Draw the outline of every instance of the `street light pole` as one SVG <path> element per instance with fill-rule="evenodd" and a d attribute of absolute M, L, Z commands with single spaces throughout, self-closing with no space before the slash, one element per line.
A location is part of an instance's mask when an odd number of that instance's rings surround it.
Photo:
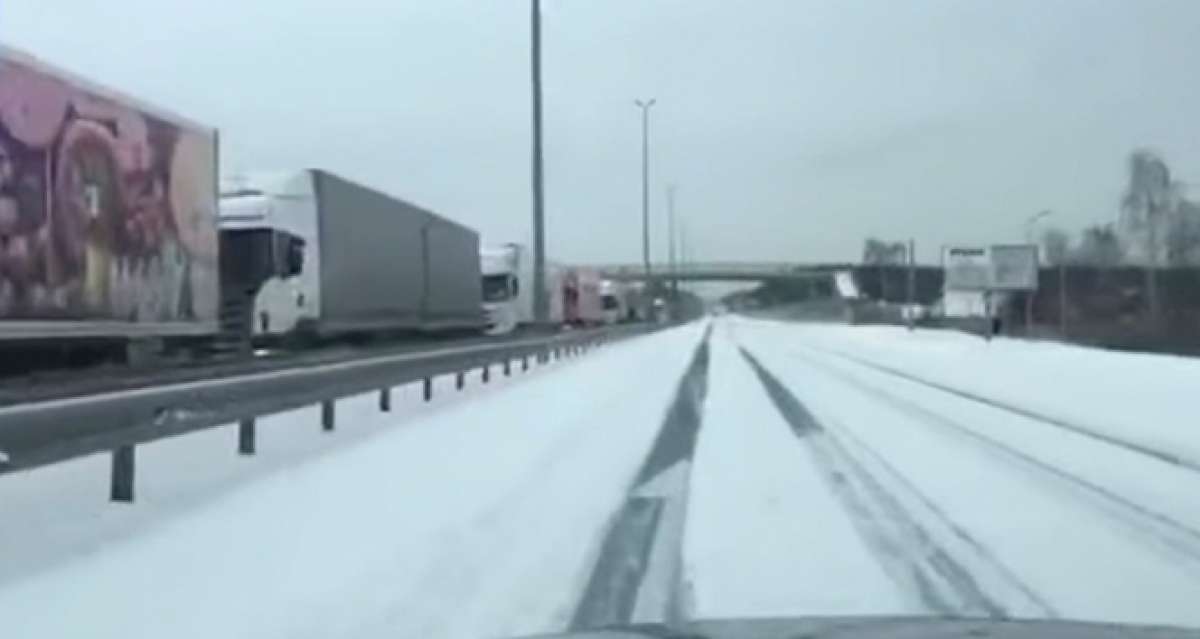
<path fill-rule="evenodd" d="M 690 260 L 690 252 L 688 244 L 688 238 L 686 218 L 679 221 L 679 251 L 680 261 L 683 266 L 686 267 Z"/>
<path fill-rule="evenodd" d="M 678 297 L 678 264 L 676 250 L 676 231 L 675 208 L 676 185 L 670 184 L 667 191 L 668 207 L 668 258 L 669 268 L 672 274 L 671 281 L 671 294 L 673 300 Z"/>
<path fill-rule="evenodd" d="M 650 260 L 649 221 L 649 158 L 648 147 L 649 125 L 649 110 L 655 103 L 655 99 L 651 98 L 645 101 L 641 100 L 635 100 L 635 105 L 641 109 L 642 115 L 642 237 L 643 267 L 647 287 L 649 289 L 651 272 Z"/>
<path fill-rule="evenodd" d="M 1041 219 L 1046 217 L 1052 215 L 1052 211 L 1048 210 L 1043 210 L 1030 216 L 1025 223 L 1025 238 L 1027 243 L 1031 244 L 1035 243 L 1033 239 L 1032 232 L 1034 224 Z"/>
<path fill-rule="evenodd" d="M 1035 291 L 1025 291 L 1025 328 L 1027 335 L 1032 336 L 1034 320 L 1033 306 Z M 1033 238 L 1033 227 L 1040 220 L 1053 214 L 1052 210 L 1043 210 L 1027 218 L 1025 225 L 1025 236 L 1028 244 L 1036 244 Z M 1060 316 L 1064 316 L 1065 312 L 1062 302 L 1064 291 L 1060 291 L 1060 301 L 1059 310 Z M 1034 267 L 1040 266 L 1042 251 L 1036 250 L 1037 262 Z M 1060 263 L 1060 287 L 1062 284 L 1061 270 L 1065 267 Z M 1062 317 L 1060 317 L 1060 325 L 1062 321 Z"/>
<path fill-rule="evenodd" d="M 545 247 L 542 122 L 541 40 L 540 0 L 531 0 L 531 62 L 532 96 L 532 177 L 533 221 L 533 251 L 534 255 L 533 286 L 534 317 L 537 323 L 544 323 L 548 321 L 549 308 L 545 282 Z"/>

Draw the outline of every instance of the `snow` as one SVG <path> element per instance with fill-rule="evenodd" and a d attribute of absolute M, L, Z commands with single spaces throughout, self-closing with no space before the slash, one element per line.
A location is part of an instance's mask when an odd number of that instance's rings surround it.
<path fill-rule="evenodd" d="M 394 390 L 392 413 L 379 413 L 376 393 L 338 402 L 336 432 L 322 433 L 316 407 L 259 420 L 258 456 L 236 456 L 236 429 L 227 427 L 138 447 L 137 503 L 119 506 L 106 502 L 108 459 L 102 456 L 0 478 L 4 525 L 0 525 L 0 614 L 7 637 L 498 637 L 562 630 L 571 620 L 611 523 L 628 498 L 668 500 L 638 589 L 633 616 L 648 622 L 680 593 L 690 618 L 938 614 L 1048 617 L 1200 627 L 1200 472 L 875 368 L 870 363 L 1150 447 L 1200 458 L 1200 435 L 1190 419 L 1189 381 L 1200 378 L 1200 362 L 1181 358 L 1116 353 L 1048 343 L 980 339 L 949 331 L 788 323 L 725 317 L 713 321 L 707 390 L 695 453 L 633 486 L 704 327 L 701 323 L 614 344 L 587 355 L 504 377 L 495 366 L 488 386 L 472 371 L 461 393 L 450 376 L 436 380 L 435 402 L 422 403 L 419 384 Z M 816 422 L 796 432 L 797 409 L 780 399 L 782 386 Z M 738 349 L 743 348 L 778 382 L 772 391 Z"/>
<path fill-rule="evenodd" d="M 641 584 L 634 603 L 631 621 L 649 623 L 662 622 L 674 609 L 675 589 L 671 587 L 678 579 L 681 558 L 679 550 L 686 520 L 685 515 L 689 491 L 690 463 L 680 460 L 630 492 L 632 497 L 660 499 L 663 505 L 659 515 L 653 542 L 648 554 Z"/>
<path fill-rule="evenodd" d="M 339 404 L 337 445 L 303 444 L 272 464 L 274 447 L 320 429 L 311 409 L 260 422 L 262 456 L 236 459 L 232 433 L 221 430 L 139 448 L 139 502 L 127 507 L 104 504 L 102 514 L 76 507 L 81 499 L 100 500 L 96 485 L 71 500 L 66 489 L 94 484 L 103 459 L 92 459 L 2 480 L 6 517 L 31 515 L 30 524 L 2 540 L 8 578 L 0 587 L 0 614 L 7 636 L 84 637 L 163 637 L 497 636 L 558 630 L 572 612 L 608 518 L 620 502 L 649 445 L 701 332 L 693 326 L 610 345 L 585 357 L 545 368 L 544 372 L 428 407 L 393 396 L 394 414 L 378 413 L 375 394 Z M 74 526 L 92 530 L 97 537 L 51 532 L 46 543 L 62 556 L 36 549 L 43 530 Z M 29 551 L 46 565 L 11 560 Z M 8 497 L 19 497 L 23 488 L 29 495 L 10 513 Z M 72 516 L 48 513 L 65 508 Z"/>
<path fill-rule="evenodd" d="M 952 422 L 954 426 L 977 434 L 1054 468 L 1063 471 L 1157 513 L 1166 514 L 1200 532 L 1200 512 L 1195 495 L 1177 488 L 1198 483 L 1195 471 L 1168 464 L 1144 454 L 1081 435 L 920 384 L 813 350 L 808 359 L 868 386 L 882 391 Z"/>
<path fill-rule="evenodd" d="M 805 326 L 736 320 L 737 338 L 790 388 L 822 424 L 873 451 L 895 472 L 895 485 L 908 484 L 982 549 L 971 572 L 979 574 L 981 561 L 994 562 L 996 575 L 1008 575 L 1061 617 L 1114 622 L 1200 625 L 1200 546 L 1195 539 L 1146 515 L 1141 509 L 1150 508 L 1194 528 L 1200 520 L 1200 477 L 1079 436 L 1068 436 L 1010 413 L 966 405 L 965 400 L 847 363 L 826 351 L 857 348 L 856 353 L 892 354 L 891 362 L 912 370 L 949 375 L 947 362 L 979 347 L 971 339 L 957 335 L 809 325 Z M 1051 345 L 1000 344 L 996 351 L 975 351 L 972 366 L 958 369 L 954 385 L 976 388 L 986 385 L 981 380 L 1020 352 L 1031 359 L 1020 370 L 1039 371 L 1038 356 L 1116 366 L 1109 358 L 1143 358 Z M 1029 401 L 1067 411 L 1070 401 L 1054 397 L 1054 389 L 1030 389 Z M 1059 377 L 1081 385 L 1087 374 L 1071 368 L 1056 368 Z M 1024 606 L 1014 606 L 1013 592 L 991 594 L 1021 617 Z M 1107 427 L 1135 433 L 1142 420 L 1124 425 L 1109 418 Z M 1176 441 L 1189 442 L 1189 432 L 1161 430 Z M 1168 364 L 1155 380 L 1174 373 L 1173 358 L 1156 358 Z M 1116 499 L 1082 485 L 1077 479 L 1098 484 Z M 1042 465 L 1008 452 L 1009 448 L 1025 454 Z M 985 434 L 1005 449 L 969 433 Z M 1075 401 L 1097 397 L 1090 393 L 1075 395 Z M 1075 417 L 1093 412 L 1076 410 Z"/>
<path fill-rule="evenodd" d="M 720 326 L 712 338 L 709 389 L 695 458 L 684 548 L 685 570 L 692 593 L 695 618 L 755 617 L 804 614 L 893 614 L 913 612 L 860 541 L 848 517 L 820 477 L 808 452 L 769 400 L 755 376 Z"/>
<path fill-rule="evenodd" d="M 1176 453 L 1200 464 L 1200 432 L 1195 427 L 1197 411 L 1194 399 L 1196 380 L 1200 378 L 1200 359 L 1161 355 L 1126 353 L 1063 344 L 1000 338 L 990 342 L 964 333 L 883 326 L 861 327 L 774 324 L 757 328 L 772 336 L 776 349 L 804 345 L 852 355 L 935 382 L 1021 407 L 1153 449 Z"/>
<path fill-rule="evenodd" d="M 947 317 L 985 317 L 988 311 L 986 299 L 982 292 L 962 291 L 946 291 L 941 301 L 942 313 Z"/>
<path fill-rule="evenodd" d="M 235 424 L 137 447 L 136 506 L 129 508 L 108 503 L 109 455 L 102 454 L 44 468 L 0 477 L 0 499 L 5 520 L 22 522 L 22 526 L 0 526 L 0 585 L 100 550 L 117 539 L 133 535 L 181 511 L 191 510 L 249 479 L 268 475 L 375 435 L 382 428 L 435 413 L 448 404 L 501 391 L 509 385 L 574 365 L 569 361 L 539 365 L 530 360 L 530 372 L 520 373 L 519 360 L 512 363 L 513 378 L 504 378 L 498 365 L 491 366 L 491 384 L 480 384 L 480 370 L 467 374 L 463 391 L 456 390 L 454 375 L 434 378 L 432 402 L 423 402 L 421 382 L 398 387 L 392 390 L 392 413 L 378 415 L 376 393 L 338 401 L 336 432 L 321 432 L 318 405 L 258 419 L 257 428 L 257 455 L 248 458 L 236 455 L 237 430 Z"/>
<path fill-rule="evenodd" d="M 838 271 L 834 273 L 834 280 L 835 288 L 839 296 L 844 299 L 856 299 L 860 297 L 860 293 L 851 271 Z"/>

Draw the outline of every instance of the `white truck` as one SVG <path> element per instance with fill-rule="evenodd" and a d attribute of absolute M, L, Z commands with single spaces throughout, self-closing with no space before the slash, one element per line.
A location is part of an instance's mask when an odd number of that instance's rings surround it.
<path fill-rule="evenodd" d="M 479 239 L 475 231 L 438 215 L 374 189 L 316 168 L 283 172 L 250 174 L 226 181 L 220 201 L 220 229 L 271 228 L 303 239 L 303 268 L 297 277 L 272 279 L 264 283 L 250 302 L 253 334 L 257 337 L 307 336 L 324 337 L 353 334 L 422 332 L 478 332 L 485 324 L 479 305 Z"/>
<path fill-rule="evenodd" d="M 629 316 L 630 298 L 627 286 L 619 282 L 611 280 L 603 280 L 600 285 L 601 303 L 604 324 L 616 324 L 627 320 Z"/>
<path fill-rule="evenodd" d="M 535 321 L 533 291 L 534 268 L 532 252 L 522 244 L 509 243 L 500 245 L 483 246 L 480 251 L 480 263 L 483 297 L 482 303 L 489 334 L 496 335 L 508 334 L 523 326 L 531 325 Z M 557 265 L 547 262 L 546 267 L 546 279 L 545 286 L 549 304 L 549 323 L 555 325 L 563 322 L 563 304 L 564 270 Z"/>

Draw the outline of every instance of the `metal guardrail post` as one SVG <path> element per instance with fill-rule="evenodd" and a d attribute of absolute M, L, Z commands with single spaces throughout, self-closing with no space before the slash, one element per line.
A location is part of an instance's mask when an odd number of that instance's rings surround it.
<path fill-rule="evenodd" d="M 134 501 L 135 455 L 135 446 L 120 446 L 112 451 L 110 486 L 110 501 L 130 503 Z"/>
<path fill-rule="evenodd" d="M 521 360 L 521 368 L 522 372 L 527 371 L 529 366 L 528 355 L 522 355 Z"/>
<path fill-rule="evenodd" d="M 391 412 L 391 388 L 380 389 L 379 402 L 379 407 L 381 412 Z"/>
<path fill-rule="evenodd" d="M 321 418 L 323 431 L 333 431 L 335 427 L 335 403 L 332 399 L 321 402 L 322 412 Z"/>
<path fill-rule="evenodd" d="M 423 379 L 423 398 L 425 402 L 431 401 L 433 395 L 432 378 L 428 377 Z"/>
<path fill-rule="evenodd" d="M 503 363 L 503 375 L 507 377 L 511 375 L 511 358 L 506 357 Z"/>
<path fill-rule="evenodd" d="M 455 384 L 456 390 L 463 390 L 465 383 L 465 373 L 461 372 L 456 373 Z"/>
<path fill-rule="evenodd" d="M 490 364 L 486 364 L 482 367 L 481 374 L 481 379 L 484 384 L 488 383 L 490 379 Z"/>
<path fill-rule="evenodd" d="M 242 455 L 254 455 L 256 452 L 256 422 L 255 418 L 240 420 L 238 430 L 238 452 Z"/>

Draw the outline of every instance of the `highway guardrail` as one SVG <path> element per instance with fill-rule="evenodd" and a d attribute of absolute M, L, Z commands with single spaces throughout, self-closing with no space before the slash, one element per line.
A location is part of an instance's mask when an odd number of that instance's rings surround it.
<path fill-rule="evenodd" d="M 310 405 L 322 406 L 320 427 L 328 432 L 336 428 L 336 400 L 377 391 L 381 411 L 391 410 L 391 388 L 422 381 L 424 401 L 432 399 L 434 377 L 453 373 L 461 390 L 466 373 L 478 370 L 486 383 L 492 366 L 499 366 L 503 375 L 511 374 L 513 368 L 528 369 L 532 364 L 577 355 L 610 341 L 647 332 L 658 326 L 632 325 L 604 329 L 575 331 L 559 335 L 461 347 L 451 346 L 424 351 L 369 356 L 324 364 L 172 383 L 0 407 L 0 474 L 44 466 L 111 450 L 111 499 L 133 501 L 136 445 L 234 423 L 238 423 L 238 454 L 255 454 L 255 427 L 257 418 Z"/>

